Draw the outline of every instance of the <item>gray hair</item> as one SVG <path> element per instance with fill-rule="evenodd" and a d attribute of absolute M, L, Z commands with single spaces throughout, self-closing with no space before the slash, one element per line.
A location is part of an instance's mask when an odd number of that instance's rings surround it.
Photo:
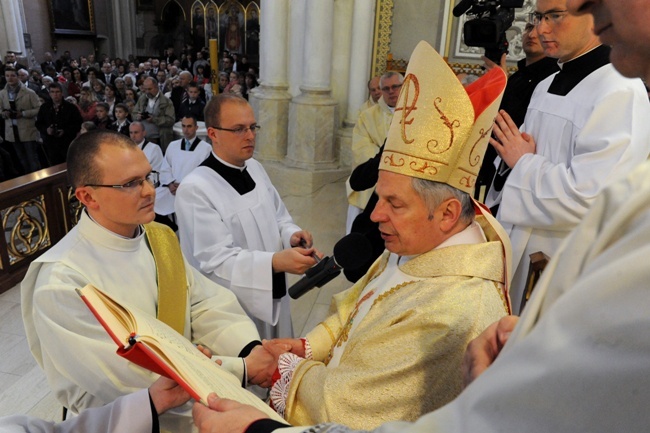
<path fill-rule="evenodd" d="M 404 77 L 401 73 L 394 71 L 388 71 L 383 74 L 380 78 L 380 87 L 383 87 L 383 82 L 388 79 L 394 76 L 398 76 L 399 78 L 399 82 L 401 85 L 404 81 Z"/>
<path fill-rule="evenodd" d="M 455 198 L 461 203 L 462 211 L 459 219 L 462 223 L 469 224 L 474 221 L 475 212 L 473 202 L 469 194 L 460 190 L 443 183 L 417 178 L 412 178 L 412 186 L 416 192 L 424 201 L 431 215 L 442 202 L 450 198 Z"/>

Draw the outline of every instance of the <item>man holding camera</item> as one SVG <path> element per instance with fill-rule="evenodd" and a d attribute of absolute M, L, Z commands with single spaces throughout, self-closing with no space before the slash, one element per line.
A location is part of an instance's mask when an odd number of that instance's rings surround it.
<path fill-rule="evenodd" d="M 63 92 L 60 83 L 53 82 L 48 85 L 50 100 L 44 103 L 39 109 L 36 121 L 36 127 L 40 132 L 43 140 L 44 148 L 46 154 L 50 165 L 60 164 L 66 162 L 67 152 L 69 145 L 76 137 L 81 127 L 83 120 L 77 106 L 63 99 Z"/>
<path fill-rule="evenodd" d="M 137 121 L 141 121 L 145 128 L 147 138 L 151 141 L 160 145 L 164 153 L 168 145 L 172 140 L 173 136 L 173 132 L 172 128 L 175 121 L 175 110 L 172 101 L 161 93 L 156 78 L 148 77 L 143 81 L 143 93 L 138 100 L 133 111 L 133 115 Z"/>
<path fill-rule="evenodd" d="M 34 119 L 38 113 L 40 105 L 39 100 L 35 92 L 23 85 L 16 70 L 10 66 L 6 66 L 4 74 L 7 84 L 0 94 L 0 109 L 4 122 L 6 147 L 11 146 L 22 168 L 22 172 L 26 174 L 40 169 L 37 150 L 39 134 L 36 128 Z"/>

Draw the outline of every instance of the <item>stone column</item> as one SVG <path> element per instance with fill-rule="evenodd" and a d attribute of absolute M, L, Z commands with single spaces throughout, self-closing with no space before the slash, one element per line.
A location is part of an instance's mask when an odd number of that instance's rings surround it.
<path fill-rule="evenodd" d="M 288 92 L 289 85 L 287 75 L 288 54 L 289 0 L 261 0 L 260 21 L 261 32 L 260 39 L 260 70 L 261 84 L 250 100 L 257 121 L 262 127 L 256 138 L 256 158 L 261 160 L 274 161 L 283 161 L 287 151 L 288 115 L 291 96 Z"/>
<path fill-rule="evenodd" d="M 352 38 L 351 43 L 350 76 L 348 92 L 348 109 L 346 118 L 344 122 L 344 126 L 354 126 L 358 116 L 358 110 L 368 97 L 367 82 L 370 78 L 370 72 L 372 56 L 372 49 L 375 7 L 376 0 L 355 0 L 354 4 Z"/>
<path fill-rule="evenodd" d="M 131 0 L 115 0 L 113 4 L 114 18 L 114 32 L 115 36 L 113 49 L 116 55 L 126 59 L 129 54 L 136 54 L 136 14 L 135 3 Z"/>
<path fill-rule="evenodd" d="M 311 171 L 321 169 L 332 169 L 338 166 L 338 156 L 334 144 L 335 132 L 338 128 L 337 103 L 332 97 L 330 83 L 332 55 L 332 40 L 334 1 L 330 0 L 307 1 L 305 21 L 305 34 L 302 82 L 300 86 L 301 94 L 291 100 L 289 115 L 289 142 L 285 161 L 286 165 Z"/>
<path fill-rule="evenodd" d="M 17 2 L 20 0 L 0 0 L 0 21 L 2 24 L 0 32 L 0 55 L 4 56 L 7 51 L 11 51 L 20 52 L 22 57 L 27 55 L 25 48 L 23 35 L 24 31 L 21 15 L 21 5 Z"/>
<path fill-rule="evenodd" d="M 367 84 L 370 76 L 376 0 L 354 0 L 350 63 L 348 97 L 348 107 L 346 116 L 343 122 L 343 126 L 338 132 L 340 152 L 340 163 L 345 166 L 350 165 L 352 160 L 351 152 L 352 138 L 352 131 L 357 120 L 359 109 L 368 97 Z"/>

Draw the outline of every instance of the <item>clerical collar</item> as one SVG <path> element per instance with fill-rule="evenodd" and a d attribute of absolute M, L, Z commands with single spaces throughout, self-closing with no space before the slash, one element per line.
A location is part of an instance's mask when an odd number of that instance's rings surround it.
<path fill-rule="evenodd" d="M 549 88 L 548 93 L 561 96 L 565 96 L 586 77 L 596 70 L 610 63 L 609 59 L 610 47 L 601 45 L 567 62 L 557 62 L 561 70 L 554 77 L 552 82 Z"/>
<path fill-rule="evenodd" d="M 240 167 L 233 164 L 227 162 L 219 157 L 213 152 L 212 151 L 212 155 L 220 162 L 228 167 L 236 169 L 243 172 L 246 168 L 246 162 L 244 162 L 244 166 Z"/>
<path fill-rule="evenodd" d="M 488 241 L 480 225 L 475 221 L 474 221 L 460 232 L 453 235 L 434 248 L 433 249 L 435 250 L 452 246 L 461 245 L 468 245 L 479 244 Z M 420 255 L 412 255 L 410 256 L 400 256 L 397 263 L 401 266 Z"/>
<path fill-rule="evenodd" d="M 255 189 L 256 184 L 246 169 L 246 166 L 242 167 L 237 167 L 230 164 L 217 157 L 215 153 L 211 152 L 207 159 L 201 163 L 201 165 L 210 168 L 223 178 L 230 186 L 242 196 Z"/>
<path fill-rule="evenodd" d="M 122 239 L 126 239 L 129 240 L 137 238 L 144 232 L 142 225 L 138 225 L 135 233 L 134 236 L 130 237 L 121 235 L 114 232 L 108 229 L 99 223 L 88 213 L 86 209 L 83 210 L 93 223 L 94 223 L 99 227 L 104 230 Z"/>

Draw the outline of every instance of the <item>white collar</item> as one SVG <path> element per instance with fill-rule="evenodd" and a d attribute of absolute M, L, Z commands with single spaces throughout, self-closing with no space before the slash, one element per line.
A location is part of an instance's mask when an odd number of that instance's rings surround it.
<path fill-rule="evenodd" d="M 212 153 L 218 161 L 227 166 L 232 168 L 237 169 L 243 172 L 246 168 L 246 162 L 245 162 L 243 167 L 240 167 L 227 162 L 216 155 L 213 150 L 213 152 Z"/>

